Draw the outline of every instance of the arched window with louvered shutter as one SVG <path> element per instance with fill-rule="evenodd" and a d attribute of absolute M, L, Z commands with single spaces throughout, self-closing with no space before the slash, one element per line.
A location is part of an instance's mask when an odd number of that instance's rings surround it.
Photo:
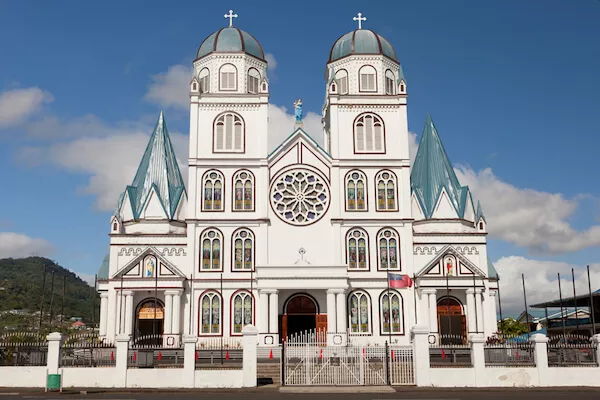
<path fill-rule="evenodd" d="M 237 153 L 241 153 L 245 151 L 245 128 L 243 118 L 238 114 L 231 112 L 228 112 L 218 115 L 214 122 L 213 145 L 213 152 L 223 152 L 227 153 L 232 152 Z"/>
<path fill-rule="evenodd" d="M 385 132 L 383 120 L 378 115 L 371 113 L 365 113 L 358 116 L 354 124 L 354 147 L 355 153 L 376 153 L 378 154 L 385 153 Z"/>

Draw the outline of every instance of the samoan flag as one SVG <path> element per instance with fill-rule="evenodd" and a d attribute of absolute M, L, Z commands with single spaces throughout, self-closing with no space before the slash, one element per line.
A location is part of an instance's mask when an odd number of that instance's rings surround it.
<path fill-rule="evenodd" d="M 401 288 L 412 287 L 413 282 L 409 275 L 404 274 L 388 273 L 388 284 L 390 288 Z"/>

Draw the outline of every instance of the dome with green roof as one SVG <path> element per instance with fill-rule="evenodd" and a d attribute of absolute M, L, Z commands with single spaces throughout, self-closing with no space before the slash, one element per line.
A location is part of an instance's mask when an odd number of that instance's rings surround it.
<path fill-rule="evenodd" d="M 245 53 L 265 61 L 264 53 L 260 44 L 253 36 L 246 32 L 234 27 L 227 27 L 219 30 L 210 35 L 203 41 L 198 50 L 196 59 L 199 59 L 209 54 L 216 53 Z"/>
<path fill-rule="evenodd" d="M 381 54 L 391 59 L 396 62 L 398 61 L 395 50 L 387 40 L 373 31 L 365 29 L 358 29 L 341 36 L 335 43 L 330 51 L 329 62 L 332 62 L 350 55 L 366 55 Z"/>

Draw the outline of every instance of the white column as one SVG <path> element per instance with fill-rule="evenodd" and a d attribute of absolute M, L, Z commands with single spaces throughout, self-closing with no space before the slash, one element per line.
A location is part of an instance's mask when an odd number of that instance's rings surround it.
<path fill-rule="evenodd" d="M 57 374 L 59 369 L 60 361 L 61 358 L 60 355 L 62 339 L 62 334 L 58 332 L 54 332 L 49 334 L 46 338 L 48 342 L 47 357 L 47 374 Z"/>
<path fill-rule="evenodd" d="M 164 321 L 164 334 L 172 334 L 172 316 L 173 300 L 172 293 L 166 290 L 165 294 L 165 298 Z"/>
<path fill-rule="evenodd" d="M 327 292 L 327 332 L 330 333 L 338 332 L 336 314 L 337 316 L 336 303 L 336 291 L 331 289 L 330 288 Z"/>
<path fill-rule="evenodd" d="M 256 315 L 258 315 L 258 328 L 260 333 L 268 333 L 269 315 L 269 306 L 268 293 L 263 290 L 259 290 L 259 301 L 258 308 L 256 311 Z"/>
<path fill-rule="evenodd" d="M 488 326 L 486 336 L 491 336 L 498 331 L 497 324 L 497 320 L 498 320 L 497 316 L 496 307 L 496 296 L 497 292 L 494 290 L 488 290 L 488 296 L 485 301 L 488 305 L 487 314 L 485 318 L 487 322 L 486 325 Z"/>
<path fill-rule="evenodd" d="M 433 288 L 422 289 L 422 294 L 426 297 L 424 301 L 427 305 L 427 326 L 429 327 L 430 333 L 438 333 L 437 322 L 437 300 L 436 296 L 437 290 Z M 425 325 L 425 321 L 423 321 L 423 325 Z"/>
<path fill-rule="evenodd" d="M 346 299 L 345 292 L 342 290 L 336 294 L 336 301 L 337 309 L 336 313 L 337 321 L 337 332 L 347 332 L 346 306 Z"/>
<path fill-rule="evenodd" d="M 123 298 L 122 291 L 117 291 L 116 294 L 116 325 L 115 327 L 116 331 L 116 335 L 122 334 L 124 331 L 123 316 L 124 310 L 124 306 L 123 302 L 126 300 Z"/>
<path fill-rule="evenodd" d="M 182 291 L 178 290 L 172 295 L 172 331 L 171 333 L 175 335 L 179 335 L 181 331 L 180 321 L 181 315 L 181 297 Z"/>
<path fill-rule="evenodd" d="M 471 288 L 466 290 L 467 310 L 467 319 L 468 325 L 467 329 L 469 333 L 475 333 L 476 329 L 475 328 L 475 299 L 474 297 L 475 293 L 474 289 Z"/>
<path fill-rule="evenodd" d="M 477 333 L 483 333 L 485 324 L 483 308 L 482 299 L 482 289 L 477 288 L 476 291 L 475 295 L 476 313 L 477 320 L 476 321 Z"/>
<path fill-rule="evenodd" d="M 429 332 L 428 326 L 424 325 L 415 325 L 411 331 L 413 335 L 413 350 L 414 370 L 415 382 L 416 386 L 431 386 L 430 363 L 428 338 Z"/>
<path fill-rule="evenodd" d="M 269 293 L 269 333 L 278 333 L 278 306 L 279 302 L 278 301 L 278 292 L 279 291 L 275 290 Z"/>
<path fill-rule="evenodd" d="M 99 335 L 103 337 L 107 335 L 108 303 L 108 297 L 109 297 L 107 292 L 100 292 L 100 316 L 99 331 Z"/>
<path fill-rule="evenodd" d="M 242 387 L 257 387 L 257 343 L 258 329 L 252 325 L 247 325 L 242 329 L 243 341 L 243 380 Z"/>
<path fill-rule="evenodd" d="M 125 304 L 124 325 L 124 333 L 131 335 L 133 334 L 133 322 L 135 318 L 134 314 L 133 299 L 134 291 L 124 291 L 125 300 Z"/>

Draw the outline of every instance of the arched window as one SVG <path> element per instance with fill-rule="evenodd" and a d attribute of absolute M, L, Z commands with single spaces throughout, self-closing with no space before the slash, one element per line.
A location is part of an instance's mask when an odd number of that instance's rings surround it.
<path fill-rule="evenodd" d="M 396 197 L 396 176 L 389 171 L 383 171 L 378 173 L 376 177 L 377 201 L 377 211 L 393 211 L 397 210 Z"/>
<path fill-rule="evenodd" d="M 231 112 L 220 114 L 215 120 L 214 125 L 214 133 L 213 146 L 214 152 L 244 152 L 245 143 L 244 132 L 244 122 L 241 116 Z"/>
<path fill-rule="evenodd" d="M 385 153 L 384 142 L 384 125 L 382 119 L 375 114 L 370 113 L 366 113 L 359 116 L 356 120 L 354 126 L 354 144 L 356 153 Z"/>
<path fill-rule="evenodd" d="M 350 294 L 348 300 L 348 307 L 350 319 L 350 333 L 371 333 L 370 316 L 370 299 L 368 295 L 361 291 L 357 291 Z"/>
<path fill-rule="evenodd" d="M 254 303 L 252 295 L 249 292 L 244 291 L 236 293 L 232 298 L 232 334 L 241 334 L 244 326 L 251 324 L 253 324 L 253 309 Z"/>
<path fill-rule="evenodd" d="M 208 68 L 205 68 L 200 71 L 199 76 L 200 89 L 200 93 L 209 93 L 210 91 L 210 73 Z"/>
<path fill-rule="evenodd" d="M 231 64 L 226 64 L 221 67 L 219 73 L 220 73 L 219 86 L 220 91 L 233 91 L 237 90 L 237 70 L 235 66 Z"/>
<path fill-rule="evenodd" d="M 224 181 L 223 175 L 218 171 L 214 170 L 210 170 L 205 173 L 203 177 L 203 184 L 204 192 L 202 204 L 202 211 L 223 211 L 224 205 L 223 203 Z"/>
<path fill-rule="evenodd" d="M 381 334 L 404 334 L 403 300 L 400 294 L 395 291 L 384 291 L 380 297 L 380 314 Z"/>
<path fill-rule="evenodd" d="M 399 254 L 398 246 L 399 247 L 398 233 L 393 228 L 383 228 L 378 234 L 379 269 L 388 270 L 400 269 Z"/>
<path fill-rule="evenodd" d="M 377 91 L 376 72 L 375 68 L 369 65 L 361 67 L 359 71 L 359 92 L 373 92 Z"/>
<path fill-rule="evenodd" d="M 348 92 L 348 75 L 347 71 L 342 69 L 343 70 L 339 70 L 336 74 L 335 77 L 339 85 L 339 94 L 347 94 Z"/>
<path fill-rule="evenodd" d="M 250 68 L 248 71 L 247 76 L 247 92 L 255 94 L 259 92 L 259 89 L 260 75 L 259 71 L 254 68 Z"/>
<path fill-rule="evenodd" d="M 363 229 L 355 228 L 349 231 L 347 235 L 347 256 L 348 268 L 351 270 L 364 270 L 368 269 L 368 261 L 369 257 L 368 250 L 368 238 L 366 233 Z"/>
<path fill-rule="evenodd" d="M 346 175 L 346 195 L 347 211 L 361 211 L 367 209 L 366 202 L 366 177 L 361 171 L 353 170 Z"/>
<path fill-rule="evenodd" d="M 234 176 L 234 190 L 233 211 L 254 211 L 254 177 L 248 170 L 243 170 L 237 172 Z"/>
<path fill-rule="evenodd" d="M 221 304 L 221 298 L 220 294 L 214 291 L 210 291 L 203 294 L 200 299 L 200 328 L 199 333 L 202 335 L 221 335 L 221 317 L 222 313 Z"/>
<path fill-rule="evenodd" d="M 201 271 L 216 271 L 221 270 L 222 260 L 222 235 L 217 229 L 206 229 L 201 236 L 201 246 L 202 250 L 201 255 Z"/>
<path fill-rule="evenodd" d="M 242 228 L 235 232 L 233 238 L 233 271 L 249 271 L 253 270 L 254 264 L 254 236 L 251 230 Z"/>
<path fill-rule="evenodd" d="M 385 74 L 385 92 L 387 95 L 391 95 L 395 94 L 395 77 L 392 71 L 391 70 L 387 70 Z"/>

